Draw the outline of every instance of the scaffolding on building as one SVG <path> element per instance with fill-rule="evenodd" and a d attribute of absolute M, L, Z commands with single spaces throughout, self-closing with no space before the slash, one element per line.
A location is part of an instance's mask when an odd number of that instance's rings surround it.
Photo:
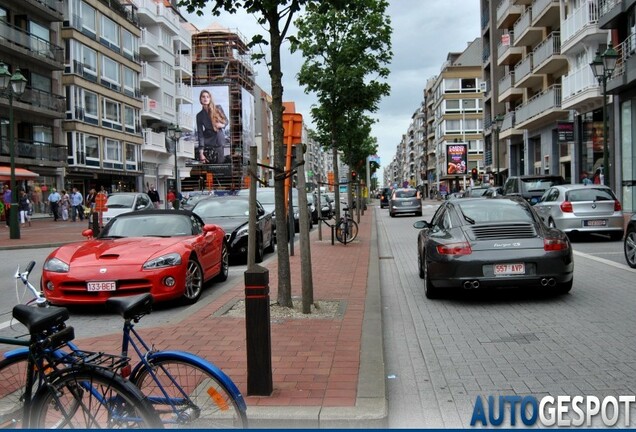
<path fill-rule="evenodd" d="M 229 163 L 219 164 L 200 164 L 192 166 L 191 177 L 184 181 L 183 190 L 193 190 L 200 187 L 199 179 L 206 177 L 207 173 L 212 173 L 214 180 L 213 189 L 221 188 L 234 190 L 244 187 L 247 162 L 244 158 L 245 152 L 243 146 L 243 114 L 242 88 L 252 94 L 254 87 L 254 72 L 250 59 L 250 52 L 246 41 L 238 31 L 225 28 L 217 24 L 213 24 L 204 30 L 196 31 L 192 34 L 192 78 L 190 83 L 193 87 L 222 85 L 229 86 L 229 121 L 230 159 Z"/>

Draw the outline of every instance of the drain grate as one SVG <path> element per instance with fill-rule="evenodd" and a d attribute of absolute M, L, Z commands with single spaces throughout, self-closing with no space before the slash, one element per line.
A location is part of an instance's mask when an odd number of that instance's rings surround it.
<path fill-rule="evenodd" d="M 489 343 L 504 343 L 511 342 L 521 344 L 529 344 L 532 342 L 536 342 L 540 340 L 535 333 L 521 333 L 517 334 L 512 334 L 507 337 L 505 337 L 489 341 Z"/>
<path fill-rule="evenodd" d="M 390 259 L 394 259 L 394 257 L 390 256 L 380 256 L 379 259 L 381 260 L 386 259 L 384 260 Z"/>

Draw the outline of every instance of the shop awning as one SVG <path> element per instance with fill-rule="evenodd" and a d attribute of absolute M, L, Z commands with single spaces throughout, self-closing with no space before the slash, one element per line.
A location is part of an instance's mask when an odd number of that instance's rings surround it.
<path fill-rule="evenodd" d="M 36 173 L 23 168 L 15 168 L 15 176 L 16 180 L 20 180 L 31 179 L 39 177 L 39 174 Z M 11 176 L 11 172 L 10 167 L 4 166 L 0 166 L 0 181 L 10 181 Z"/>

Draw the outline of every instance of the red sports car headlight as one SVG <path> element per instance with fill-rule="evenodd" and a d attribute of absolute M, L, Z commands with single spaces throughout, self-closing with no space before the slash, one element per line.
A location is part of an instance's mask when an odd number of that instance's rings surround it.
<path fill-rule="evenodd" d="M 47 271 L 58 273 L 67 273 L 69 270 L 69 265 L 63 261 L 57 258 L 51 258 L 44 263 L 43 269 Z"/>
<path fill-rule="evenodd" d="M 177 253 L 171 253 L 147 261 L 143 266 L 143 269 L 153 269 L 174 266 L 180 265 L 182 261 L 181 256 Z"/>
<path fill-rule="evenodd" d="M 442 255 L 468 255 L 472 253 L 472 250 L 468 242 L 459 242 L 461 243 L 440 244 L 436 246 L 437 252 Z"/>

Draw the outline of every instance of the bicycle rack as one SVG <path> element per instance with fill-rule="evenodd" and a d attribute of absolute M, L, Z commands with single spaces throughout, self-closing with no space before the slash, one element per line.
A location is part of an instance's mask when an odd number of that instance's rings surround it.
<path fill-rule="evenodd" d="M 331 244 L 334 245 L 335 245 L 335 224 L 329 224 L 327 221 L 331 219 L 324 218 L 320 218 L 321 221 L 331 229 Z"/>

